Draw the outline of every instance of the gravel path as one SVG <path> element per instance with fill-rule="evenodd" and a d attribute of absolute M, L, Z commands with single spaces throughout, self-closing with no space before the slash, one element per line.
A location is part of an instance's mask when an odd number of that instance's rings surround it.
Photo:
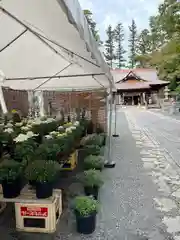
<path fill-rule="evenodd" d="M 98 215 L 96 232 L 88 236 L 81 236 L 76 233 L 74 219 L 72 213 L 69 211 L 64 212 L 56 236 L 51 236 L 36 234 L 17 234 L 13 229 L 13 225 L 6 221 L 7 219 L 2 217 L 1 215 L 0 228 L 4 240 L 28 240 L 32 239 L 37 240 L 43 239 L 44 240 L 56 239 L 65 240 L 165 240 L 176 239 L 171 237 L 170 233 L 168 234 L 166 230 L 167 226 L 163 221 L 164 215 L 163 211 L 156 206 L 157 204 L 154 199 L 159 200 L 163 194 L 159 192 L 157 183 L 152 180 L 152 174 L 149 174 L 142 159 L 142 151 L 146 147 L 142 145 L 143 141 L 142 138 L 144 131 L 139 130 L 134 123 L 131 123 L 128 117 L 126 117 L 124 112 L 118 112 L 117 131 L 120 135 L 120 138 L 113 139 L 113 158 L 116 162 L 116 168 L 104 170 L 105 183 L 101 190 L 100 196 L 101 208 L 100 212 Z M 147 140 L 150 148 L 155 148 L 151 140 Z M 153 154 L 150 151 L 148 157 Z"/>

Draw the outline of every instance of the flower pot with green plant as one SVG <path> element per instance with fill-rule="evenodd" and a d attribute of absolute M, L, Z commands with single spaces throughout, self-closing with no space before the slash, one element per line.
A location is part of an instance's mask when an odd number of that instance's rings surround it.
<path fill-rule="evenodd" d="M 86 170 L 93 169 L 102 171 L 102 170 L 104 166 L 104 158 L 102 156 L 91 155 L 87 156 L 84 160 L 84 169 Z"/>
<path fill-rule="evenodd" d="M 86 196 L 79 196 L 75 198 L 73 203 L 73 207 L 76 218 L 76 224 L 77 232 L 83 234 L 90 234 L 94 232 L 96 227 L 96 217 L 99 207 L 99 205 L 97 201 L 90 197 Z"/>
<path fill-rule="evenodd" d="M 40 199 L 48 198 L 48 197 L 52 196 L 53 190 L 53 184 L 56 178 L 57 174 L 60 169 L 60 165 L 57 162 L 49 160 L 35 160 L 28 165 L 25 172 L 26 179 L 34 183 L 34 184 L 36 188 L 36 197 Z"/>
<path fill-rule="evenodd" d="M 77 177 L 81 183 L 82 183 L 84 187 L 84 191 L 87 196 L 92 196 L 96 199 L 98 198 L 99 188 L 102 186 L 103 182 L 102 175 L 100 171 L 98 170 L 92 169 L 88 169 L 90 170 L 85 171 Z"/>
<path fill-rule="evenodd" d="M 22 176 L 23 168 L 21 164 L 13 160 L 5 159 L 0 165 L 0 179 L 2 186 L 3 194 L 4 198 L 13 198 L 17 197 L 20 193 L 22 186 Z"/>
<path fill-rule="evenodd" d="M 83 148 L 84 154 L 85 152 L 85 157 L 89 155 L 99 155 L 100 154 L 100 150 L 101 148 L 97 145 L 85 145 Z"/>

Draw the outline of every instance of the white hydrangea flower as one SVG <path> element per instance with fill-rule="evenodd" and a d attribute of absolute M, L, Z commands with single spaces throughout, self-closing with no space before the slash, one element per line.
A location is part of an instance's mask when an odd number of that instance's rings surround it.
<path fill-rule="evenodd" d="M 29 137 L 25 134 L 20 134 L 13 140 L 16 142 L 23 142 L 27 140 L 28 140 Z"/>
<path fill-rule="evenodd" d="M 80 122 L 79 124 L 79 121 L 77 121 L 73 124 L 76 126 L 79 126 Z"/>
<path fill-rule="evenodd" d="M 6 127 L 8 128 L 12 128 L 13 126 L 13 124 L 9 123 L 7 123 Z"/>
<path fill-rule="evenodd" d="M 60 133 L 56 131 L 53 131 L 48 134 L 52 136 L 56 136 Z"/>
<path fill-rule="evenodd" d="M 21 129 L 23 131 L 28 131 L 29 129 L 29 127 L 27 126 L 22 126 Z"/>
<path fill-rule="evenodd" d="M 49 118 L 45 121 L 43 122 L 48 123 L 50 123 L 56 120 L 53 118 Z"/>
<path fill-rule="evenodd" d="M 35 137 L 33 136 L 38 136 L 38 134 L 34 134 L 32 131 L 28 131 L 26 135 L 29 137 L 27 138 Z"/>
<path fill-rule="evenodd" d="M 66 128 L 66 133 L 72 133 L 72 129 L 69 127 L 70 128 Z"/>
<path fill-rule="evenodd" d="M 65 128 L 63 126 L 59 126 L 58 129 L 59 130 L 63 130 Z"/>
<path fill-rule="evenodd" d="M 76 128 L 76 126 L 75 126 L 68 127 L 72 130 L 75 130 Z"/>
<path fill-rule="evenodd" d="M 0 123 L 0 127 L 4 127 L 4 123 Z"/>
<path fill-rule="evenodd" d="M 48 139 L 52 139 L 54 138 L 50 135 L 45 135 L 45 138 Z"/>
<path fill-rule="evenodd" d="M 7 128 L 3 131 L 9 133 L 11 133 L 15 131 L 11 128 Z"/>
<path fill-rule="evenodd" d="M 24 124 L 21 122 L 17 122 L 19 123 L 15 123 L 15 126 L 20 127 Z"/>

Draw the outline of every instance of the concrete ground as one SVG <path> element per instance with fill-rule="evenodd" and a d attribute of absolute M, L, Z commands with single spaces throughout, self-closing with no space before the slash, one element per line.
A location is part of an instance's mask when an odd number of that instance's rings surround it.
<path fill-rule="evenodd" d="M 7 214 L 8 218 L 1 216 L 0 221 L 0 231 L 3 240 L 21 239 L 24 240 L 34 239 L 79 240 L 159 240 L 180 240 L 180 217 L 179 210 L 180 188 L 179 174 L 180 158 L 180 148 L 179 150 L 180 134 L 178 132 L 180 121 L 156 113 L 136 108 L 129 108 L 123 109 L 119 108 L 117 115 L 117 131 L 121 137 L 113 139 L 113 146 L 112 157 L 116 163 L 115 169 L 107 169 L 103 172 L 105 181 L 100 194 L 101 208 L 97 220 L 97 227 L 95 233 L 89 236 L 81 236 L 75 232 L 75 224 L 73 215 L 70 210 L 65 211 L 61 219 L 57 232 L 54 236 L 50 236 L 37 234 L 33 235 L 29 234 L 17 234 L 13 227 L 7 219 L 12 215 L 11 210 Z M 73 184 L 69 189 L 76 189 Z"/>

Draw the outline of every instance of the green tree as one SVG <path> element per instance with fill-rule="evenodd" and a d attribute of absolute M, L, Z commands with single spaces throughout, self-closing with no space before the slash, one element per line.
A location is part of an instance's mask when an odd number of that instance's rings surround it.
<path fill-rule="evenodd" d="M 93 15 L 91 11 L 87 9 L 85 9 L 84 12 L 84 14 L 86 18 L 90 29 L 95 39 L 98 43 L 100 45 L 102 44 L 102 40 L 101 42 L 99 32 L 97 29 L 97 25 L 95 21 L 93 19 Z"/>
<path fill-rule="evenodd" d="M 124 37 L 124 31 L 122 23 L 118 23 L 114 31 L 114 40 L 116 45 L 115 58 L 118 62 L 117 66 L 119 67 L 117 68 L 121 68 L 125 66 L 124 65 L 125 60 L 124 55 L 126 52 L 123 47 Z"/>
<path fill-rule="evenodd" d="M 115 51 L 114 40 L 114 32 L 111 25 L 109 25 L 106 31 L 107 36 L 107 40 L 105 42 L 105 51 L 104 55 L 107 63 L 112 69 L 113 64 L 113 60 L 115 59 L 114 49 Z"/>
<path fill-rule="evenodd" d="M 136 52 L 137 36 L 137 27 L 134 19 L 133 18 L 131 25 L 132 26 L 129 26 L 130 35 L 129 38 L 129 53 L 130 51 L 129 56 L 129 66 L 130 68 L 134 68 L 136 63 Z"/>

